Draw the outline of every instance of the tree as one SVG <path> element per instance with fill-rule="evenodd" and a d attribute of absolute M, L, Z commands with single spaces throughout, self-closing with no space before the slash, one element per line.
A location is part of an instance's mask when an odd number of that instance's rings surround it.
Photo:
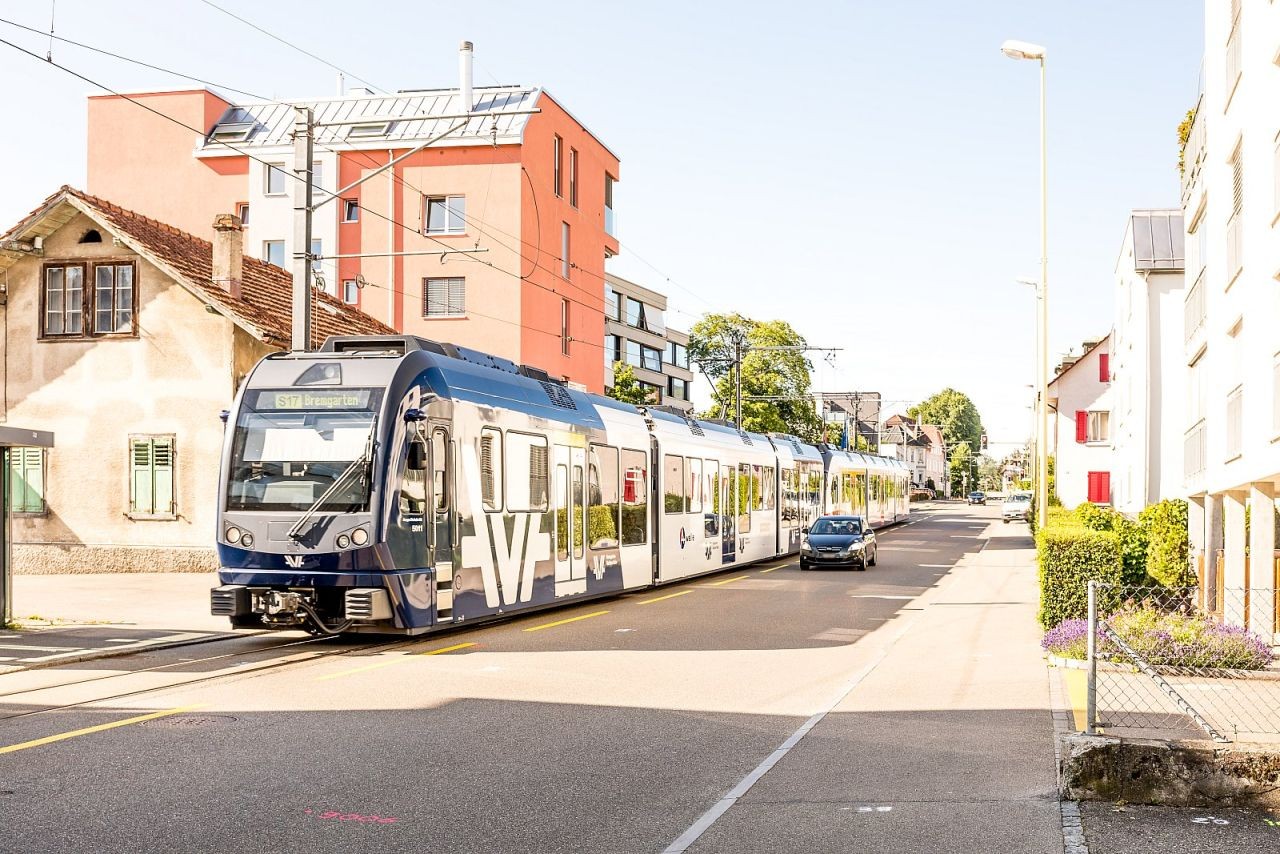
<path fill-rule="evenodd" d="M 946 446 L 950 449 L 964 441 L 970 449 L 980 447 L 981 436 L 985 432 L 978 411 L 968 396 L 952 388 L 946 388 L 916 406 L 910 408 L 907 413 L 919 423 L 936 425 L 941 429 Z"/>
<path fill-rule="evenodd" d="M 636 405 L 648 405 L 652 404 L 651 391 L 640 383 L 636 377 L 633 367 L 623 362 L 616 362 L 613 367 L 613 384 L 607 395 L 619 401 Z"/>
<path fill-rule="evenodd" d="M 742 365 L 743 429 L 756 432 L 789 432 L 811 442 L 822 439 L 823 424 L 814 407 L 810 389 L 812 364 L 802 350 L 762 350 L 750 348 L 781 347 L 805 347 L 806 340 L 785 321 L 757 321 L 737 313 L 704 315 L 690 330 L 689 356 L 712 381 L 719 411 L 732 413 L 735 405 L 734 355 L 736 342 L 744 345 Z M 753 400 L 761 397 L 772 398 L 768 400 Z"/>
<path fill-rule="evenodd" d="M 970 443 L 963 441 L 952 447 L 950 458 L 950 477 L 952 494 L 957 494 L 966 488 L 965 479 L 967 474 L 971 474 L 973 466 L 973 456 Z"/>

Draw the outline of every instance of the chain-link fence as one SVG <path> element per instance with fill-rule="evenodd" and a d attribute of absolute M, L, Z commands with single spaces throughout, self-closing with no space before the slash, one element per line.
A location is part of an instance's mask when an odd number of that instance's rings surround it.
<path fill-rule="evenodd" d="M 1274 589 L 1219 589 L 1208 603 L 1198 588 L 1124 587 L 1091 582 L 1086 658 L 1088 673 L 1088 730 L 1159 730 L 1168 737 L 1211 738 L 1217 741 L 1273 740 L 1280 735 L 1280 670 L 1275 657 L 1276 595 Z"/>

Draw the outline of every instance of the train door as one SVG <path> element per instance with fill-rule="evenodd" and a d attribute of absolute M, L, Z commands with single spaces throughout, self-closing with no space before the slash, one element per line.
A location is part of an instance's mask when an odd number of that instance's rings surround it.
<path fill-rule="evenodd" d="M 431 474 L 427 486 L 430 521 L 429 563 L 435 570 L 437 620 L 447 621 L 452 617 L 455 550 L 456 513 L 453 498 L 455 493 L 453 451 L 449 428 L 443 424 L 435 424 L 430 427 L 427 462 Z"/>
<path fill-rule="evenodd" d="M 730 564 L 736 560 L 736 529 L 737 469 L 731 462 L 721 468 L 722 475 L 720 483 L 720 510 L 721 550 L 722 564 Z"/>
<path fill-rule="evenodd" d="M 584 482 L 586 457 L 584 449 L 558 445 L 555 448 L 554 485 L 555 549 L 555 594 L 557 598 L 582 594 L 586 592 L 587 561 L 585 552 L 586 526 Z"/>

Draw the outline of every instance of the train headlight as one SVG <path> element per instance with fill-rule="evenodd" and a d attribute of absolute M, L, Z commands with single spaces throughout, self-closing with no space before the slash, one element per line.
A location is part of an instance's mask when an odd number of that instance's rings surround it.
<path fill-rule="evenodd" d="M 336 544 L 339 549 L 347 549 L 350 545 L 350 538 L 345 534 L 339 534 L 336 539 Z"/>
<path fill-rule="evenodd" d="M 249 532 L 245 532 L 241 535 L 240 544 L 245 548 L 252 548 L 254 541 L 253 535 Z"/>
<path fill-rule="evenodd" d="M 369 539 L 369 534 L 364 528 L 357 528 L 351 532 L 351 541 L 358 546 L 362 546 L 368 543 Z"/>
<path fill-rule="evenodd" d="M 234 526 L 226 528 L 225 535 L 227 542 L 234 544 L 239 543 L 242 535 L 242 531 Z"/>

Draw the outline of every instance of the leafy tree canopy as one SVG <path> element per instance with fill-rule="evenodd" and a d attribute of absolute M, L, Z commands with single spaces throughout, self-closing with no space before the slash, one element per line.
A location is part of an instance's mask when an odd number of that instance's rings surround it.
<path fill-rule="evenodd" d="M 808 441 L 820 441 L 822 434 L 822 422 L 815 409 L 810 390 L 812 365 L 804 352 L 796 350 L 746 350 L 742 363 L 743 429 L 758 432 L 785 432 L 797 435 Z M 713 382 L 717 405 L 710 414 L 717 416 L 723 412 L 732 417 L 735 398 L 733 367 L 736 342 L 743 342 L 744 348 L 785 347 L 804 347 L 807 341 L 784 320 L 758 321 L 737 313 L 704 315 L 690 330 L 689 356 Z M 779 398 L 774 400 L 752 400 L 753 396 Z"/>
<path fill-rule="evenodd" d="M 945 388 L 920 404 L 909 409 L 908 414 L 922 424 L 930 424 L 939 426 L 948 449 L 952 449 L 961 442 L 967 443 L 970 449 L 978 449 L 984 431 L 978 411 L 969 397 L 963 393 L 951 388 Z"/>
<path fill-rule="evenodd" d="M 632 367 L 624 362 L 616 362 L 613 367 L 613 385 L 608 390 L 608 396 L 620 401 L 637 405 L 648 405 L 652 403 L 650 390 L 643 386 L 637 378 Z"/>

